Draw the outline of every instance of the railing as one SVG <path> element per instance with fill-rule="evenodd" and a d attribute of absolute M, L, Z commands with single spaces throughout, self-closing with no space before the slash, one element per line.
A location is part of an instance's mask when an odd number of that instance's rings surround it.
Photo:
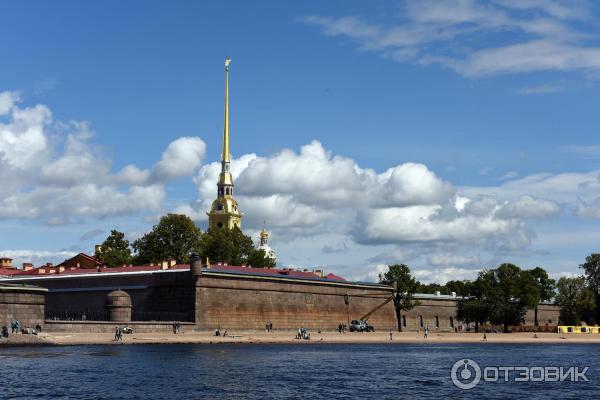
<path fill-rule="evenodd" d="M 108 311 L 100 310 L 87 310 L 83 311 L 63 310 L 47 310 L 45 317 L 46 320 L 76 321 L 110 321 L 110 315 Z"/>
<path fill-rule="evenodd" d="M 150 312 L 146 311 L 142 312 L 136 311 L 132 311 L 132 321 L 171 321 L 190 322 L 194 322 L 194 312 L 174 312 L 162 311 Z"/>
<path fill-rule="evenodd" d="M 45 320 L 76 321 L 110 321 L 110 315 L 109 311 L 101 310 L 87 310 L 83 311 L 63 310 L 47 310 L 45 316 Z M 192 322 L 194 321 L 194 312 L 180 312 L 158 311 L 149 312 L 145 311 L 141 312 L 133 310 L 131 320 L 134 321 L 169 321 Z"/>

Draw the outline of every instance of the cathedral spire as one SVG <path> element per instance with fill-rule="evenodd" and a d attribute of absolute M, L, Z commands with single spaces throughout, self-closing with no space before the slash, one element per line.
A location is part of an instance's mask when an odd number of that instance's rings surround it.
<path fill-rule="evenodd" d="M 241 228 L 241 222 L 242 214 L 238 208 L 238 204 L 233 195 L 234 184 L 230 169 L 230 148 L 229 125 L 229 98 L 228 94 L 229 90 L 228 79 L 229 67 L 231 60 L 228 56 L 225 60 L 225 90 L 224 113 L 223 142 L 221 161 L 221 170 L 217 184 L 217 198 L 213 202 L 211 208 L 207 213 L 209 217 L 209 227 L 214 228 L 226 228 L 231 229 L 236 228 Z"/>
<path fill-rule="evenodd" d="M 228 57 L 226 57 L 225 62 L 225 91 L 224 114 L 224 123 L 223 138 L 222 155 L 221 159 L 222 163 L 229 163 L 230 161 L 229 131 L 229 113 L 228 78 L 229 66 L 232 60 Z"/>

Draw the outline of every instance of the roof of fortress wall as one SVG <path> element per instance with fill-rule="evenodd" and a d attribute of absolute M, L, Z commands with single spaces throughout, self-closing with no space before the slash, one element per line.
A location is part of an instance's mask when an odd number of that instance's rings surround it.
<path fill-rule="evenodd" d="M 178 272 L 189 271 L 189 264 L 177 264 L 167 267 L 160 264 L 158 265 L 124 266 L 118 267 L 82 268 L 65 268 L 61 271 L 59 266 L 43 266 L 29 270 L 14 269 L 10 271 L 10 277 L 7 273 L 5 280 L 25 278 L 39 278 L 50 277 L 54 278 L 82 276 L 99 276 L 107 274 L 132 273 L 143 273 Z M 314 272 L 297 270 L 288 268 L 278 269 L 256 268 L 241 266 L 211 265 L 210 268 L 203 267 L 203 273 L 212 274 L 224 274 L 291 279 L 307 280 L 325 282 L 350 283 L 374 286 L 383 286 L 369 282 L 350 282 L 343 278 L 332 273 L 322 276 Z"/>
<path fill-rule="evenodd" d="M 22 272 L 21 270 L 14 268 L 0 268 L 0 276 L 9 276 Z"/>

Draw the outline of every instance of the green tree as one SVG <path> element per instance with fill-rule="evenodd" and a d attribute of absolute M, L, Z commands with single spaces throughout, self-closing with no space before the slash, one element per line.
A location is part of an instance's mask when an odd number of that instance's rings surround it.
<path fill-rule="evenodd" d="M 587 280 L 589 289 L 593 292 L 595 300 L 595 308 L 596 312 L 595 319 L 596 322 L 600 322 L 600 253 L 594 253 L 586 257 L 586 262 L 579 266 L 584 270 L 586 280 Z"/>
<path fill-rule="evenodd" d="M 190 218 L 184 215 L 174 214 L 168 214 L 161 218 L 158 224 L 154 226 L 152 230 L 134 242 L 133 247 L 137 253 L 136 260 L 139 263 L 158 262 L 169 259 L 173 259 L 180 263 L 185 263 L 189 261 L 189 255 L 193 252 L 198 252 L 201 243 L 202 233 Z"/>
<path fill-rule="evenodd" d="M 125 239 L 125 234 L 116 230 L 111 230 L 110 234 L 101 245 L 100 251 L 95 253 L 95 257 L 109 267 L 115 267 L 131 263 L 132 257 L 130 245 L 129 241 Z"/>
<path fill-rule="evenodd" d="M 547 273 L 544 269 L 540 267 L 536 267 L 536 268 L 526 271 L 526 273 L 530 274 L 532 278 L 535 283 L 537 295 L 535 299 L 534 314 L 534 325 L 537 326 L 539 325 L 538 318 L 538 307 L 540 302 L 545 301 L 549 301 L 555 296 L 556 290 L 556 280 L 549 278 Z"/>
<path fill-rule="evenodd" d="M 237 226 L 230 230 L 229 229 L 211 228 L 202 236 L 201 253 L 203 257 L 208 257 L 211 261 L 223 262 L 232 265 L 238 265 L 247 264 L 258 268 L 275 266 L 275 260 L 267 257 L 264 251 L 255 249 L 251 238 L 243 233 Z"/>
<path fill-rule="evenodd" d="M 489 321 L 494 324 L 499 324 L 503 325 L 503 331 L 507 334 L 509 325 L 516 325 L 520 324 L 525 314 L 528 307 L 534 307 L 536 300 L 539 296 L 538 289 L 535 282 L 530 274 L 523 272 L 518 266 L 505 263 L 494 269 L 481 272 L 478 278 L 484 289 L 484 295 L 490 307 L 490 312 Z"/>
<path fill-rule="evenodd" d="M 473 323 L 475 324 L 475 332 L 479 332 L 479 326 L 487 322 L 490 314 L 489 304 L 485 302 L 485 300 L 476 297 L 471 299 L 463 298 L 459 299 L 457 303 L 457 319 L 468 324 Z"/>
<path fill-rule="evenodd" d="M 468 324 L 475 323 L 475 332 L 479 332 L 479 326 L 489 321 L 491 313 L 491 302 L 488 296 L 491 292 L 490 284 L 489 280 L 482 279 L 478 279 L 473 282 L 462 281 L 465 283 L 460 288 L 469 295 L 464 295 L 457 302 L 457 319 Z"/>
<path fill-rule="evenodd" d="M 276 265 L 276 261 L 272 258 L 268 257 L 263 249 L 253 249 L 248 256 L 247 264 L 255 268 L 274 268 Z"/>
<path fill-rule="evenodd" d="M 583 276 L 570 278 L 568 277 L 561 277 L 558 282 L 557 289 L 556 304 L 560 306 L 560 312 L 559 319 L 562 324 L 567 325 L 579 325 L 582 320 L 591 323 L 594 318 L 594 314 L 596 309 L 594 295 L 587 285 L 586 279 Z"/>
<path fill-rule="evenodd" d="M 401 332 L 402 330 L 401 312 L 410 310 L 420 303 L 414 299 L 414 293 L 417 291 L 418 283 L 415 278 L 411 275 L 410 268 L 403 264 L 388 265 L 388 271 L 379 274 L 379 280 L 381 284 L 389 285 L 394 287 L 393 299 L 398 327 L 398 331 Z"/>
<path fill-rule="evenodd" d="M 468 280 L 463 280 L 461 281 L 455 280 L 449 281 L 445 285 L 449 295 L 453 292 L 459 297 L 465 297 L 470 295 L 470 293 L 472 282 Z"/>
<path fill-rule="evenodd" d="M 436 292 L 440 292 L 440 294 L 450 294 L 450 292 L 446 286 L 435 283 L 427 284 L 423 284 L 419 282 L 417 282 L 417 287 L 416 292 L 421 293 L 431 294 L 435 294 Z"/>

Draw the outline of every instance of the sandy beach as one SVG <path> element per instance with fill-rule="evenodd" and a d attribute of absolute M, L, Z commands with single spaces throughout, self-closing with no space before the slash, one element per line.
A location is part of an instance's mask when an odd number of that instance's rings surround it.
<path fill-rule="evenodd" d="M 217 337 L 211 332 L 203 332 L 183 331 L 179 334 L 163 333 L 136 333 L 123 335 L 123 341 L 119 342 L 114 341 L 114 335 L 106 333 L 80 333 L 64 332 L 42 333 L 38 336 L 30 335 L 13 335 L 8 339 L 0 339 L 0 345 L 74 345 L 97 344 L 115 345 L 130 344 L 181 344 L 185 343 L 212 344 L 236 343 L 243 344 L 301 344 L 336 343 L 348 344 L 375 343 L 421 343 L 425 344 L 464 343 L 527 343 L 531 344 L 540 343 L 600 343 L 600 335 L 581 334 L 531 333 L 487 334 L 487 340 L 483 341 L 483 333 L 430 333 L 428 339 L 424 338 L 422 333 L 410 332 L 394 333 L 391 341 L 387 332 L 364 333 L 352 333 L 340 334 L 336 332 L 327 332 L 321 333 L 311 332 L 311 340 L 296 340 L 294 331 L 272 332 L 229 332 L 227 337 Z"/>

